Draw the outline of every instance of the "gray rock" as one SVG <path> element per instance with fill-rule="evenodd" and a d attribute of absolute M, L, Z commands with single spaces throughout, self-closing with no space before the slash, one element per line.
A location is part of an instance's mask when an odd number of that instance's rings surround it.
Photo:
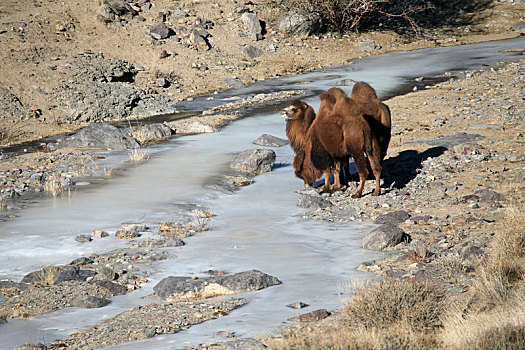
<path fill-rule="evenodd" d="M 267 347 L 263 344 L 257 340 L 252 338 L 241 338 L 243 339 L 238 339 L 230 341 L 224 342 L 222 345 L 222 349 L 225 350 L 247 350 L 245 349 L 255 350 L 266 349 Z"/>
<path fill-rule="evenodd" d="M 295 303 L 294 303 L 287 305 L 289 307 L 295 309 L 300 309 L 308 306 L 310 305 L 302 302 L 297 302 Z"/>
<path fill-rule="evenodd" d="M 248 59 L 253 59 L 259 57 L 263 54 L 263 51 L 260 49 L 256 47 L 251 45 L 246 45 L 248 46 L 243 47 L 242 51 Z"/>
<path fill-rule="evenodd" d="M 521 32 L 525 32 L 525 23 L 524 21 L 520 21 L 512 26 L 511 29 Z"/>
<path fill-rule="evenodd" d="M 259 138 L 254 141 L 254 144 L 262 146 L 273 147 L 281 147 L 288 144 L 288 141 L 284 139 L 268 134 L 262 134 Z"/>
<path fill-rule="evenodd" d="M 373 231 L 363 238 L 362 245 L 364 249 L 380 251 L 385 249 L 389 247 L 392 247 L 402 242 L 406 239 L 407 235 L 404 231 L 396 226 L 389 223 L 385 223 L 378 228 Z"/>
<path fill-rule="evenodd" d="M 96 274 L 93 279 L 94 280 L 103 280 L 112 281 L 117 279 L 118 278 L 118 274 L 112 269 L 108 267 L 104 266 L 104 267 L 99 268 L 96 270 Z"/>
<path fill-rule="evenodd" d="M 77 235 L 76 240 L 77 242 L 82 243 L 88 243 L 92 241 L 92 237 L 88 235 L 80 234 L 82 235 Z"/>
<path fill-rule="evenodd" d="M 309 195 L 301 194 L 298 199 L 298 201 L 297 205 L 302 208 L 311 208 L 315 209 L 322 208 L 326 208 L 332 206 L 332 203 L 328 200 L 318 195 Z"/>
<path fill-rule="evenodd" d="M 159 123 L 154 124 L 150 124 L 131 128 L 130 134 L 142 144 L 155 141 L 162 140 L 166 139 L 172 136 L 174 132 L 170 127 L 165 124 Z"/>
<path fill-rule="evenodd" d="M 383 214 L 377 217 L 374 223 L 379 224 L 390 223 L 394 225 L 397 225 L 404 222 L 405 221 L 410 218 L 410 214 L 407 212 L 403 210 L 400 210 L 392 212 L 385 214 Z"/>
<path fill-rule="evenodd" d="M 68 281 L 86 281 L 90 277 L 94 276 L 97 272 L 90 270 L 83 270 L 76 268 L 69 268 L 62 271 L 55 275 L 53 279 L 53 284 L 56 285 Z"/>
<path fill-rule="evenodd" d="M 164 78 L 160 78 L 156 79 L 156 86 L 159 87 L 164 88 L 169 86 L 169 82 Z"/>
<path fill-rule="evenodd" d="M 299 12 L 294 10 L 289 12 L 283 16 L 278 20 L 278 25 L 279 31 L 286 34 L 301 35 L 309 35 L 313 34 L 318 33 L 321 27 L 321 19 L 319 13 L 311 13 Z"/>
<path fill-rule="evenodd" d="M 17 350 L 49 350 L 49 347 L 46 345 L 42 343 L 27 343 L 29 344 L 25 344 L 17 348 Z"/>
<path fill-rule="evenodd" d="M 501 194 L 492 190 L 487 189 L 483 189 L 475 192 L 477 196 L 479 196 L 481 202 L 490 203 L 494 203 L 501 202 L 505 201 L 505 197 Z"/>
<path fill-rule="evenodd" d="M 161 22 L 150 28 L 150 33 L 156 40 L 165 39 L 169 37 L 174 32 L 163 22 Z"/>
<path fill-rule="evenodd" d="M 271 171 L 273 166 L 275 162 L 276 156 L 274 150 L 260 149 L 253 149 L 251 150 L 247 150 L 242 152 L 233 159 L 230 164 L 230 167 L 238 171 L 253 174 L 260 174 Z"/>
<path fill-rule="evenodd" d="M 247 12 L 244 12 L 241 17 L 241 19 L 252 40 L 255 41 L 262 40 L 263 38 L 262 31 L 262 27 L 260 22 L 256 14 Z"/>
<path fill-rule="evenodd" d="M 61 147 L 76 147 L 101 149 L 122 150 L 131 149 L 140 147 L 139 143 L 134 138 L 130 137 L 125 133 L 112 125 L 104 123 L 95 123 L 81 130 L 75 134 L 68 137 L 58 144 Z"/>
<path fill-rule="evenodd" d="M 367 53 L 371 53 L 371 52 L 379 50 L 382 48 L 380 44 L 373 40 L 369 39 L 359 43 L 360 50 Z"/>
<path fill-rule="evenodd" d="M 241 88 L 246 86 L 242 81 L 237 78 L 233 77 L 226 77 L 228 78 L 224 78 L 224 82 L 226 83 L 229 88 Z"/>
<path fill-rule="evenodd" d="M 70 303 L 71 307 L 88 308 L 86 309 L 94 308 L 98 308 L 103 307 L 107 305 L 111 302 L 109 299 L 97 297 L 96 296 L 84 295 L 80 295 L 72 299 Z"/>
<path fill-rule="evenodd" d="M 0 326 L 5 325 L 3 324 L 7 324 L 7 320 L 2 318 L 0 318 Z"/>
<path fill-rule="evenodd" d="M 91 264 L 94 262 L 92 259 L 85 257 L 80 257 L 70 262 L 69 265 L 80 266 L 84 265 Z"/>
<path fill-rule="evenodd" d="M 107 280 L 94 280 L 92 283 L 100 286 L 108 290 L 113 295 L 122 295 L 127 293 L 128 289 L 124 286 L 114 282 Z"/>
<path fill-rule="evenodd" d="M 173 276 L 167 277 L 162 280 L 153 288 L 156 295 L 164 299 L 173 298 L 179 298 L 183 299 L 189 295 L 195 296 L 204 295 L 207 287 L 212 284 L 220 286 L 219 295 L 229 294 L 253 291 L 262 289 L 282 283 L 277 278 L 255 270 L 248 271 L 226 276 L 214 276 L 206 278 L 193 279 L 189 277 L 177 277 Z"/>
<path fill-rule="evenodd" d="M 103 3 L 104 4 L 111 8 L 111 9 L 116 15 L 123 16 L 127 14 L 136 15 L 137 13 L 126 1 L 122 0 L 104 0 Z"/>
<path fill-rule="evenodd" d="M 210 125 L 195 119 L 186 120 L 181 122 L 173 123 L 168 123 L 168 125 L 171 125 L 172 129 L 175 129 L 176 134 L 195 134 L 208 133 L 217 132 L 217 129 Z"/>
<path fill-rule="evenodd" d="M 107 5 L 104 5 L 98 8 L 97 17 L 101 22 L 105 23 L 109 23 L 113 22 L 116 18 L 116 16 L 114 12 L 111 8 L 111 7 Z"/>
<path fill-rule="evenodd" d="M 314 311 L 297 316 L 289 319 L 291 321 L 304 322 L 308 322 L 319 321 L 331 315 L 330 314 L 326 309 L 319 309 Z"/>
<path fill-rule="evenodd" d="M 109 236 L 109 235 L 106 231 L 100 230 L 95 230 L 92 232 L 92 236 L 95 238 L 104 238 Z"/>

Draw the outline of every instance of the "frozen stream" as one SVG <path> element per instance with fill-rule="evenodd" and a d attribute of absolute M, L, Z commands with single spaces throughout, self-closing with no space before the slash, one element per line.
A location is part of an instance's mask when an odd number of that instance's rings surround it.
<path fill-rule="evenodd" d="M 212 230 L 186 239 L 186 246 L 168 249 L 175 258 L 154 264 L 155 273 L 142 290 L 113 298 L 111 304 L 103 308 L 90 310 L 66 309 L 29 320 L 11 320 L 0 328 L 0 343 L 6 350 L 31 341 L 51 341 L 92 325 L 142 303 L 151 302 L 141 298 L 151 293 L 154 285 L 168 275 L 182 276 L 203 275 L 203 271 L 217 269 L 233 273 L 255 268 L 279 278 L 284 284 L 244 295 L 251 302 L 227 316 L 207 322 L 175 335 L 161 336 L 145 341 L 120 345 L 117 349 L 167 349 L 182 348 L 215 339 L 217 331 L 235 332 L 238 337 L 249 336 L 273 330 L 298 312 L 285 306 L 300 301 L 311 305 L 300 313 L 322 308 L 332 309 L 339 306 L 341 298 L 352 294 L 341 286 L 348 281 L 372 277 L 355 269 L 363 261 L 372 259 L 377 255 L 360 249 L 361 239 L 373 226 L 364 224 L 334 224 L 303 219 L 304 209 L 298 208 L 296 190 L 302 188 L 302 181 L 294 177 L 291 165 L 293 154 L 288 146 L 273 149 L 277 152 L 276 168 L 270 173 L 257 176 L 254 183 L 232 194 L 223 193 L 206 187 L 220 174 L 227 172 L 232 153 L 258 147 L 251 143 L 264 132 L 285 138 L 284 121 L 279 115 L 280 105 L 257 110 L 248 118 L 235 122 L 218 133 L 176 138 L 152 148 L 151 159 L 142 165 L 127 168 L 122 175 L 111 178 L 102 186 L 89 186 L 68 197 L 40 200 L 19 213 L 17 218 L 0 223 L 0 277 L 19 281 L 24 275 L 45 265 L 66 263 L 80 256 L 124 246 L 125 242 L 113 238 L 97 239 L 87 245 L 75 242 L 76 235 L 97 229 L 114 230 L 123 222 L 141 222 L 152 224 L 172 219 L 180 204 L 199 204 L 209 208 L 217 215 L 212 221 Z M 345 79 L 366 80 L 384 97 L 411 90 L 416 77 L 424 77 L 420 87 L 443 77 L 443 73 L 478 68 L 482 65 L 493 65 L 499 61 L 520 60 L 516 53 L 500 53 L 503 49 L 524 48 L 525 38 L 474 45 L 395 53 L 359 60 L 348 66 L 309 73 L 304 75 L 263 82 L 240 90 L 221 93 L 212 100 L 199 98 L 181 107 L 188 110 L 200 110 L 217 104 L 226 98 L 280 90 L 305 89 L 308 101 L 316 110 L 319 104 L 316 94 Z M 127 154 L 117 154 L 110 159 L 117 161 L 126 158 Z"/>

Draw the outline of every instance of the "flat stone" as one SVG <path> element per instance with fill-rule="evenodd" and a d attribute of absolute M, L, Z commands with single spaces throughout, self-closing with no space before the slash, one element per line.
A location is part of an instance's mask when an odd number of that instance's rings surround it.
<path fill-rule="evenodd" d="M 90 234 L 95 238 L 104 238 L 109 236 L 109 233 L 105 232 L 107 231 L 99 230 L 95 230 Z"/>
<path fill-rule="evenodd" d="M 134 127 L 131 128 L 130 132 L 131 136 L 138 140 L 142 144 L 163 140 L 164 140 L 172 136 L 176 132 L 167 125 L 162 123 L 154 123 L 156 124 L 151 124 Z"/>
<path fill-rule="evenodd" d="M 106 123 L 95 123 L 83 129 L 59 143 L 59 147 L 71 147 L 92 148 L 101 149 L 122 150 L 138 148 L 140 147 L 139 143 L 133 138 L 128 135 L 114 126 Z"/>
<path fill-rule="evenodd" d="M 398 225 L 410 218 L 410 214 L 407 212 L 403 210 L 400 210 L 392 212 L 385 214 L 383 214 L 377 217 L 374 223 L 379 224 L 390 223 L 394 225 Z"/>
<path fill-rule="evenodd" d="M 168 28 L 164 22 L 161 22 L 150 28 L 150 33 L 155 39 L 159 40 L 168 38 L 173 32 L 170 28 Z"/>
<path fill-rule="evenodd" d="M 190 277 L 179 277 L 173 276 L 167 277 L 162 280 L 153 288 L 156 295 L 166 300 L 171 302 L 209 298 L 221 295 L 227 295 L 258 290 L 282 283 L 276 278 L 256 270 L 249 270 L 251 271 L 242 272 L 231 275 L 221 276 L 216 276 L 194 279 Z"/>
<path fill-rule="evenodd" d="M 128 289 L 124 286 L 120 284 L 107 280 L 94 280 L 92 283 L 100 286 L 106 289 L 113 295 L 122 295 L 127 293 Z"/>
<path fill-rule="evenodd" d="M 524 21 L 520 21 L 512 26 L 511 27 L 513 30 L 521 32 L 525 32 L 525 23 Z"/>
<path fill-rule="evenodd" d="M 367 53 L 370 53 L 381 49 L 382 47 L 380 44 L 373 40 L 369 39 L 359 43 L 360 50 Z"/>
<path fill-rule="evenodd" d="M 321 208 L 326 208 L 332 206 L 332 204 L 329 200 L 325 199 L 317 194 L 315 195 L 310 195 L 303 194 L 299 195 L 297 206 L 301 207 L 302 208 L 312 208 L 316 209 Z"/>
<path fill-rule="evenodd" d="M 326 309 L 319 309 L 314 311 L 294 317 L 289 319 L 291 321 L 304 322 L 308 322 L 319 321 L 331 315 L 330 314 Z"/>
<path fill-rule="evenodd" d="M 241 338 L 243 339 L 238 339 L 230 341 L 223 343 L 221 349 L 224 350 L 247 350 L 245 349 L 255 350 L 266 349 L 267 347 L 263 344 L 255 339 L 251 338 Z"/>
<path fill-rule="evenodd" d="M 259 57 L 263 54 L 263 51 L 260 49 L 254 46 L 250 45 L 246 45 L 242 50 L 245 56 L 249 59 L 253 59 Z"/>
<path fill-rule="evenodd" d="M 287 306 L 294 309 L 300 309 L 306 307 L 307 307 L 310 305 L 302 302 L 295 302 L 297 303 L 288 304 Z"/>
<path fill-rule="evenodd" d="M 72 307 L 87 308 L 87 309 L 94 308 L 98 308 L 103 307 L 107 305 L 111 302 L 109 299 L 97 297 L 96 296 L 84 295 L 80 295 L 71 300 L 70 304 Z"/>
<path fill-rule="evenodd" d="M 495 191 L 487 189 L 483 189 L 475 192 L 475 194 L 479 196 L 480 200 L 480 202 L 490 203 L 494 203 L 501 202 L 505 201 L 505 196 Z"/>

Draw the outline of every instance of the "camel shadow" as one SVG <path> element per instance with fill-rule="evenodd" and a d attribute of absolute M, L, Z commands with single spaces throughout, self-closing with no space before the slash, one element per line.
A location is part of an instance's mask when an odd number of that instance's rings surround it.
<path fill-rule="evenodd" d="M 400 152 L 397 156 L 385 159 L 383 163 L 383 169 L 382 173 L 383 183 L 382 188 L 394 188 L 399 189 L 403 188 L 418 175 L 418 169 L 422 169 L 422 163 L 425 159 L 438 157 L 444 153 L 448 148 L 442 146 L 438 146 L 427 149 L 423 152 L 419 152 L 415 150 L 408 150 Z"/>

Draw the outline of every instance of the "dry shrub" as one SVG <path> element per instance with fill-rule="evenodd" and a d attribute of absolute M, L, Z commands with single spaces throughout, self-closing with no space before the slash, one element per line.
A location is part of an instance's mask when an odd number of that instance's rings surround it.
<path fill-rule="evenodd" d="M 406 20 L 415 31 L 417 29 L 417 25 L 412 15 L 431 8 L 424 0 L 399 0 L 395 1 L 391 0 L 287 0 L 283 2 L 287 9 L 295 9 L 299 8 L 309 12 L 315 12 L 319 13 L 324 24 L 331 31 L 340 31 L 355 30 L 363 27 L 362 22 L 371 23 L 383 22 L 388 19 L 396 18 Z"/>
<path fill-rule="evenodd" d="M 468 278 L 466 274 L 469 267 L 464 265 L 464 262 L 458 254 L 449 254 L 438 258 L 430 264 L 428 266 L 429 275 L 430 274 L 434 277 L 443 281 L 455 284 L 463 284 L 467 282 Z"/>
<path fill-rule="evenodd" d="M 192 236 L 198 233 L 208 231 L 211 227 L 211 221 L 214 213 L 199 209 L 194 209 L 184 220 L 180 221 L 164 222 L 160 224 L 157 233 L 167 238 L 182 238 Z"/>
<path fill-rule="evenodd" d="M 443 291 L 434 283 L 427 281 L 387 279 L 376 283 L 368 288 L 362 286 L 358 287 L 357 294 L 346 306 L 343 312 L 348 323 L 352 326 L 361 326 L 369 329 L 374 328 L 383 329 L 398 325 L 413 331 L 428 330 L 441 326 L 440 317 L 444 306 L 443 301 Z"/>
<path fill-rule="evenodd" d="M 356 327 L 352 328 L 345 324 L 344 320 L 338 319 L 331 322 L 329 326 L 324 325 L 291 330 L 287 332 L 280 338 L 274 338 L 264 341 L 265 345 L 270 349 L 291 349 L 295 350 L 318 349 L 351 350 L 351 349 L 368 350 L 401 349 L 433 349 L 437 348 L 436 338 L 430 333 L 416 333 L 412 332 L 405 327 L 396 326 L 385 329 L 365 329 L 361 327 Z"/>
<path fill-rule="evenodd" d="M 442 333 L 443 340 L 447 348 L 462 349 L 523 349 L 525 345 L 525 297 L 522 283 L 520 290 L 513 291 L 505 304 L 501 304 L 490 311 L 465 315 L 465 312 L 461 306 L 456 309 L 444 318 L 444 329 Z"/>

